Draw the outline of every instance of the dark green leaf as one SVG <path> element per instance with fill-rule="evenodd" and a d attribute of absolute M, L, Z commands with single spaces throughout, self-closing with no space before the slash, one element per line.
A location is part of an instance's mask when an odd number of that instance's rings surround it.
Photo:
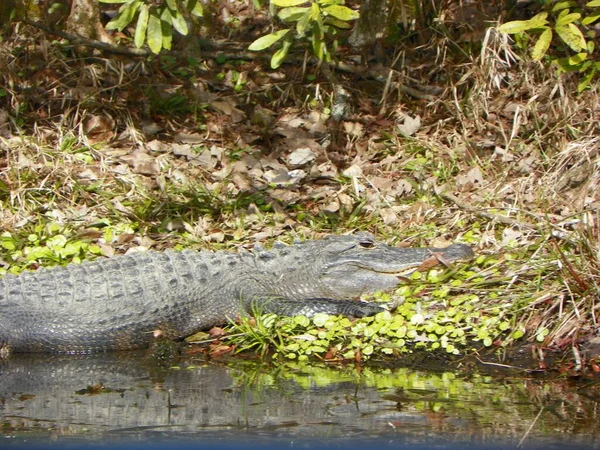
<path fill-rule="evenodd" d="M 299 36 L 304 36 L 307 27 L 311 20 L 312 15 L 310 11 L 307 11 L 298 21 L 296 27 L 296 31 Z"/>
<path fill-rule="evenodd" d="M 188 9 L 192 15 L 199 17 L 203 17 L 203 8 L 202 4 L 200 0 L 190 0 L 188 4 Z"/>
<path fill-rule="evenodd" d="M 553 6 L 551 10 L 555 12 L 563 10 L 567 8 L 574 7 L 576 6 L 576 2 L 569 0 L 565 0 L 567 1 L 562 1 L 558 2 Z"/>
<path fill-rule="evenodd" d="M 138 0 L 132 0 L 125 4 L 120 8 L 120 12 L 118 16 L 113 19 L 106 25 L 106 29 L 109 30 L 117 29 L 117 30 L 121 31 L 132 21 L 135 14 L 140 6 L 141 6 L 142 2 Z"/>
<path fill-rule="evenodd" d="M 134 43 L 137 48 L 141 48 L 146 40 L 146 34 L 148 26 L 149 13 L 149 9 L 147 5 L 143 4 L 140 8 L 140 10 L 136 27 L 134 39 Z"/>
<path fill-rule="evenodd" d="M 283 43 L 283 47 L 276 52 L 271 59 L 271 68 L 275 69 L 279 67 L 282 63 L 287 55 L 292 43 L 291 40 L 286 39 Z"/>
<path fill-rule="evenodd" d="M 158 54 L 162 47 L 162 32 L 161 21 L 156 10 L 151 10 L 148 23 L 147 36 L 148 44 L 150 49 L 153 53 Z"/>
<path fill-rule="evenodd" d="M 344 21 L 349 21 L 358 19 L 359 13 L 345 6 L 339 5 L 331 5 L 333 6 L 328 6 L 322 9 L 325 13 L 334 17 L 337 19 Z"/>
<path fill-rule="evenodd" d="M 172 33 L 173 29 L 171 11 L 170 13 L 169 8 L 164 8 L 160 17 L 161 21 L 162 39 L 162 47 L 166 49 L 171 49 L 172 37 Z"/>
<path fill-rule="evenodd" d="M 284 37 L 290 30 L 286 29 L 287 30 L 280 30 L 270 34 L 261 37 L 256 40 L 247 48 L 252 51 L 258 51 L 263 50 L 271 46 L 278 41 Z"/>
<path fill-rule="evenodd" d="M 307 0 L 271 0 L 270 4 L 281 7 L 286 7 L 297 6 L 302 4 L 307 3 Z"/>
<path fill-rule="evenodd" d="M 581 14 L 577 13 L 572 13 L 570 14 L 566 14 L 561 17 L 558 18 L 556 22 L 556 26 L 564 26 L 577 20 L 581 17 Z"/>
<path fill-rule="evenodd" d="M 585 25 L 589 25 L 595 22 L 599 19 L 600 19 L 600 12 L 598 13 L 591 14 L 582 19 L 582 24 Z"/>
<path fill-rule="evenodd" d="M 342 29 L 348 29 L 352 28 L 352 25 L 347 22 L 331 17 L 327 17 L 324 22 L 325 24 L 334 26 L 334 27 Z"/>
<path fill-rule="evenodd" d="M 177 10 L 175 11 L 170 9 L 171 22 L 173 26 L 180 34 L 184 36 L 188 34 L 188 26 L 186 21 L 183 15 Z"/>
<path fill-rule="evenodd" d="M 555 31 L 559 36 L 573 51 L 578 52 L 586 48 L 586 43 L 585 39 L 583 35 L 577 26 L 570 22 L 567 26 L 559 26 L 555 27 Z"/>
<path fill-rule="evenodd" d="M 281 9 L 277 15 L 282 21 L 287 22 L 292 22 L 297 21 L 308 11 L 309 7 L 289 7 L 287 8 Z"/>
<path fill-rule="evenodd" d="M 552 38 L 553 34 L 551 29 L 547 27 L 547 29 L 543 31 L 535 45 L 532 51 L 532 59 L 536 60 L 540 60 L 546 53 L 551 43 Z"/>

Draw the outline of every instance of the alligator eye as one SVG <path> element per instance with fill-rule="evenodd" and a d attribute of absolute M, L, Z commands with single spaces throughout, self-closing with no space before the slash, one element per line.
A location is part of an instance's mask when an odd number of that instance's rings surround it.
<path fill-rule="evenodd" d="M 376 247 L 376 243 L 372 241 L 363 241 L 359 242 L 359 244 L 361 247 L 369 249 L 371 248 L 375 248 Z"/>

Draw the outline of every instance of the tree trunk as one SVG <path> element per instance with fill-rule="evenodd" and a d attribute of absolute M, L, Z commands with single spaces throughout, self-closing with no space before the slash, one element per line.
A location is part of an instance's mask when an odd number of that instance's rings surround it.
<path fill-rule="evenodd" d="M 386 36 L 388 25 L 388 4 L 389 0 L 362 0 L 360 8 L 360 16 L 349 39 L 349 43 L 356 49 L 364 49 L 371 46 Z"/>
<path fill-rule="evenodd" d="M 72 0 L 71 11 L 67 21 L 67 31 L 71 33 L 77 34 L 86 38 L 112 44 L 112 40 L 105 30 L 100 22 L 99 9 L 99 5 L 97 0 Z"/>

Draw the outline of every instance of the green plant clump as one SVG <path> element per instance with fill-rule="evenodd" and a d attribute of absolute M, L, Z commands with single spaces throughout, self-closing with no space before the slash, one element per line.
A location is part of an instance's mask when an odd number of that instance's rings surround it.
<path fill-rule="evenodd" d="M 600 0 L 594 0 L 587 2 L 583 9 L 578 7 L 577 2 L 570 0 L 562 1 L 553 1 L 548 3 L 548 11 L 544 11 L 528 20 L 513 21 L 505 23 L 498 28 L 502 32 L 515 35 L 517 44 L 521 48 L 528 48 L 533 40 L 533 36 L 538 36 L 531 48 L 531 56 L 533 60 L 540 60 L 547 55 L 550 62 L 557 64 L 561 72 L 577 72 L 583 76 L 578 85 L 578 91 L 581 92 L 590 86 L 591 81 L 600 73 L 600 63 L 597 58 L 594 40 L 597 33 L 592 26 L 600 19 Z M 548 52 L 554 40 L 553 53 L 548 56 Z"/>
<path fill-rule="evenodd" d="M 277 43 L 282 43 L 281 47 L 274 53 L 271 59 L 271 66 L 274 70 L 282 64 L 295 41 L 308 40 L 315 55 L 322 60 L 330 61 L 332 52 L 337 49 L 337 38 L 338 30 L 351 28 L 350 22 L 359 18 L 359 13 L 343 5 L 343 0 L 318 0 L 314 1 L 300 0 L 270 0 L 271 7 L 277 7 L 281 8 L 276 15 L 284 24 L 289 25 L 289 28 L 276 31 L 261 37 L 248 46 L 250 51 L 259 51 L 267 49 Z"/>
<path fill-rule="evenodd" d="M 10 273 L 17 274 L 25 270 L 45 266 L 66 265 L 72 263 L 78 263 L 87 259 L 93 259 L 103 254 L 102 248 L 98 245 L 85 239 L 78 238 L 70 228 L 55 222 L 46 222 L 22 229 L 22 233 L 5 231 L 0 234 L 0 259 L 7 263 L 6 267 L 0 266 L 0 276 Z M 110 243 L 115 241 L 121 233 L 133 233 L 132 227 L 123 225 L 109 226 L 108 221 L 99 224 L 103 229 L 102 238 L 104 242 Z"/>
<path fill-rule="evenodd" d="M 111 30 L 115 29 L 121 31 L 131 23 L 137 14 L 134 38 L 134 43 L 137 48 L 142 47 L 146 42 L 153 53 L 158 54 L 163 48 L 167 50 L 171 48 L 173 29 L 182 35 L 187 35 L 189 30 L 186 20 L 186 15 L 202 17 L 203 13 L 202 3 L 198 0 L 191 0 L 184 2 L 178 2 L 174 0 L 167 0 L 166 3 L 161 2 L 157 3 L 139 0 L 100 0 L 100 2 L 122 4 L 119 10 L 119 14 L 107 24 L 106 29 Z M 184 6 L 180 10 L 179 5 Z"/>
<path fill-rule="evenodd" d="M 371 317 L 351 321 L 348 317 L 317 314 L 313 316 L 279 317 L 270 314 L 257 317 L 256 323 L 245 321 L 230 327 L 231 338 L 239 351 L 250 350 L 257 351 L 263 355 L 270 351 L 274 359 L 306 361 L 313 357 L 328 360 L 365 360 L 375 357 L 396 356 L 416 350 L 441 351 L 451 355 L 459 355 L 462 350 L 470 346 L 487 347 L 507 344 L 510 338 L 514 339 L 524 335 L 515 331 L 507 308 L 500 304 L 489 308 L 481 308 L 481 298 L 474 294 L 466 294 L 450 297 L 451 289 L 461 287 L 462 281 L 457 279 L 450 283 L 437 287 L 429 293 L 427 303 L 422 296 L 424 285 L 402 286 L 395 294 L 406 299 L 393 313 L 385 311 Z M 431 271 L 427 275 L 415 273 L 412 278 L 426 277 L 429 283 L 438 281 L 438 271 Z M 385 294 L 376 295 L 376 300 L 389 301 L 390 297 Z M 512 333 L 508 339 L 500 339 Z"/>

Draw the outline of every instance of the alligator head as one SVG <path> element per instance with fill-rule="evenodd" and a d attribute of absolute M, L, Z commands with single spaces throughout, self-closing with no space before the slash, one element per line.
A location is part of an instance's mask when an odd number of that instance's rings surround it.
<path fill-rule="evenodd" d="M 464 244 L 454 244 L 444 248 L 398 248 L 379 242 L 371 235 L 367 233 L 359 233 L 352 235 L 328 237 L 321 241 L 323 246 L 321 252 L 314 252 L 314 266 L 319 268 L 317 274 L 322 289 L 329 289 L 331 298 L 346 299 L 359 297 L 363 293 L 392 290 L 400 283 L 402 278 L 418 268 L 426 269 L 438 263 L 449 264 L 454 262 L 471 260 L 475 255 L 470 247 Z"/>

